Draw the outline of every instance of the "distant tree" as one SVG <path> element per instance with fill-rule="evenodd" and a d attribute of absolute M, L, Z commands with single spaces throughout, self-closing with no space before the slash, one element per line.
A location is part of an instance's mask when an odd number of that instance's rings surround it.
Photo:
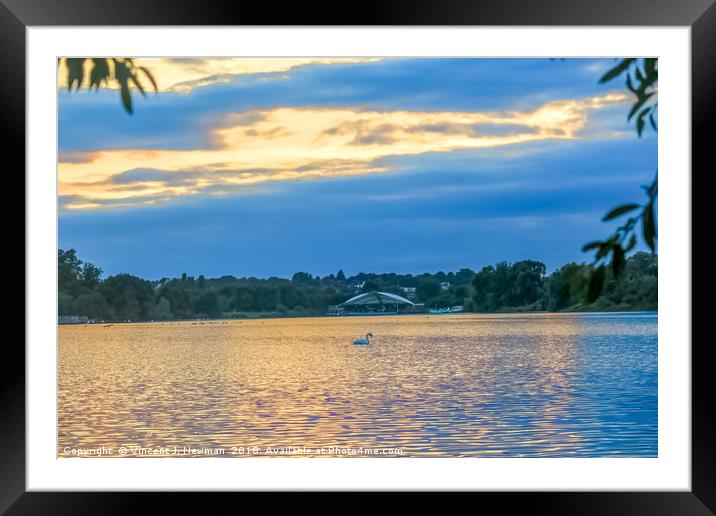
<path fill-rule="evenodd" d="M 206 288 L 206 280 L 204 276 L 205 275 L 200 275 L 197 280 L 197 288 L 201 290 L 202 290 Z"/>
<path fill-rule="evenodd" d="M 294 306 L 299 303 L 299 296 L 298 289 L 293 285 L 290 284 L 280 285 L 279 290 L 281 303 L 289 308 Z"/>
<path fill-rule="evenodd" d="M 92 287 L 98 284 L 102 274 L 102 270 L 91 263 L 85 261 L 80 272 L 80 277 L 85 286 Z"/>
<path fill-rule="evenodd" d="M 218 298 L 214 292 L 209 291 L 201 295 L 195 300 L 193 308 L 195 313 L 202 314 L 211 317 L 216 317 L 221 314 L 219 302 Z"/>
<path fill-rule="evenodd" d="M 230 303 L 231 308 L 237 311 L 241 310 L 244 311 L 248 311 L 252 309 L 253 305 L 253 297 L 251 293 L 248 289 L 244 288 L 237 288 L 235 292 Z"/>
<path fill-rule="evenodd" d="M 545 282 L 543 303 L 545 308 L 550 311 L 555 311 L 564 309 L 578 304 L 586 298 L 587 278 L 586 270 L 585 266 L 570 263 L 553 272 Z"/>
<path fill-rule="evenodd" d="M 280 294 L 277 288 L 267 285 L 256 288 L 253 293 L 253 311 L 273 311 L 275 307 L 280 301 Z"/>
<path fill-rule="evenodd" d="M 343 271 L 344 270 L 339 270 L 337 274 L 336 275 L 336 280 L 339 281 L 345 281 L 346 279 L 346 277 Z"/>
<path fill-rule="evenodd" d="M 59 248 L 58 253 L 58 287 L 59 291 L 68 294 L 73 297 L 78 295 L 81 287 L 79 283 L 80 278 L 82 261 L 77 256 L 76 250 L 72 249 L 65 251 Z"/>
<path fill-rule="evenodd" d="M 171 305 L 168 299 L 162 296 L 157 303 L 156 311 L 156 317 L 160 320 L 164 320 L 171 319 L 173 316 L 171 312 Z"/>
<path fill-rule="evenodd" d="M 435 279 L 423 279 L 418 286 L 416 290 L 416 293 L 421 300 L 427 304 L 434 298 L 441 294 L 442 288 L 439 281 Z"/>
<path fill-rule="evenodd" d="M 73 296 L 68 293 L 64 292 L 58 292 L 58 315 L 62 316 L 73 315 L 77 315 L 74 308 Z"/>
<path fill-rule="evenodd" d="M 164 297 L 170 304 L 170 311 L 173 315 L 181 318 L 189 315 L 191 306 L 186 292 L 181 286 L 186 282 L 178 282 L 170 282 L 161 292 L 161 297 Z"/>
<path fill-rule="evenodd" d="M 107 278 L 100 287 L 100 292 L 106 300 L 116 318 L 122 320 L 145 320 L 150 319 L 153 313 L 153 306 L 154 291 L 150 282 L 128 274 L 119 274 Z"/>
<path fill-rule="evenodd" d="M 504 308 L 522 307 L 534 304 L 542 298 L 546 267 L 543 263 L 531 260 L 525 260 L 511 264 L 507 262 L 501 262 L 493 266 L 484 267 L 473 279 L 473 285 L 474 291 L 473 300 L 475 308 L 482 311 L 492 311 Z"/>
<path fill-rule="evenodd" d="M 96 320 L 108 319 L 111 315 L 108 303 L 102 295 L 98 292 L 79 295 L 74 302 L 74 310 L 77 315 L 83 315 Z"/>
<path fill-rule="evenodd" d="M 102 270 L 89 262 L 84 262 L 78 258 L 76 250 L 72 249 L 66 251 L 59 248 L 58 253 L 58 290 L 74 297 L 98 284 Z"/>
<path fill-rule="evenodd" d="M 379 288 L 378 283 L 372 280 L 366 280 L 364 284 L 362 290 L 362 292 L 371 292 L 379 290 Z"/>
<path fill-rule="evenodd" d="M 475 275 L 475 272 L 467 268 L 462 268 L 455 274 L 453 282 L 457 285 L 467 285 L 471 283 Z"/>
<path fill-rule="evenodd" d="M 304 272 L 297 272 L 292 276 L 292 280 L 290 280 L 294 283 L 310 283 L 314 280 L 311 274 Z"/>
<path fill-rule="evenodd" d="M 300 273 L 292 280 L 274 277 L 263 279 L 226 276 L 210 280 L 201 275 L 196 281 L 189 277 L 150 282 L 129 274 L 119 274 L 102 280 L 98 267 L 87 268 L 87 283 L 83 280 L 85 267 L 75 251 L 58 250 L 58 261 L 62 278 L 58 294 L 58 315 L 86 315 L 94 319 L 142 321 L 146 320 L 197 317 L 217 317 L 226 312 L 248 312 L 308 314 L 322 314 L 331 305 L 339 304 L 355 294 L 354 285 L 363 280 L 367 291 L 379 290 L 404 295 L 399 285 L 414 285 L 418 287 L 418 300 L 432 307 L 464 306 L 466 310 L 488 311 L 505 310 L 655 310 L 658 302 L 658 264 L 656 255 L 639 251 L 626 259 L 623 273 L 616 277 L 609 268 L 605 273 L 603 290 L 595 302 L 589 301 L 589 277 L 594 267 L 590 264 L 568 264 L 547 276 L 545 265 L 532 259 L 513 263 L 502 262 L 483 268 L 477 273 L 464 269 L 456 273 L 410 275 L 361 273 L 343 283 L 318 281 L 307 273 Z M 450 289 L 442 289 L 437 277 L 455 280 Z M 471 284 L 458 284 L 461 278 L 473 277 Z"/>
<path fill-rule="evenodd" d="M 509 303 L 518 306 L 528 305 L 534 303 L 541 298 L 544 280 L 544 276 L 546 273 L 546 267 L 543 263 L 532 260 L 525 260 L 513 264 L 510 271 L 511 279 L 511 285 Z"/>

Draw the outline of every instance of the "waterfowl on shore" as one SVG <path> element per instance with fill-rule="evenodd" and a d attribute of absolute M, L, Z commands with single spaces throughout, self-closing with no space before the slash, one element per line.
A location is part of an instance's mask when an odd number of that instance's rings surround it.
<path fill-rule="evenodd" d="M 365 339 L 358 339 L 353 341 L 353 344 L 358 345 L 368 345 L 370 344 L 369 337 L 373 337 L 372 332 L 371 334 L 370 332 L 365 335 Z"/>

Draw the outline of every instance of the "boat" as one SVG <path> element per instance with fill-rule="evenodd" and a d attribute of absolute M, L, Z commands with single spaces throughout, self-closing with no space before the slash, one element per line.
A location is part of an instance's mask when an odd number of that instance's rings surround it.
<path fill-rule="evenodd" d="M 448 308 L 444 308 L 430 309 L 428 313 L 432 315 L 436 315 L 452 313 L 460 313 L 464 311 L 464 307 L 459 305 Z"/>

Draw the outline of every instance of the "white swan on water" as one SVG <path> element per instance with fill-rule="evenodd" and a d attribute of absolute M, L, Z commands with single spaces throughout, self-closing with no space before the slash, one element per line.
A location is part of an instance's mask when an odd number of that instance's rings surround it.
<path fill-rule="evenodd" d="M 365 339 L 358 339 L 353 341 L 353 344 L 358 345 L 368 345 L 370 344 L 369 337 L 373 337 L 372 332 L 371 334 L 370 332 L 365 335 Z"/>

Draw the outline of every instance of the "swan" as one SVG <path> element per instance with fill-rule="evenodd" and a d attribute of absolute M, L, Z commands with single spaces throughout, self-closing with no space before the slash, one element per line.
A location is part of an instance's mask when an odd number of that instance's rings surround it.
<path fill-rule="evenodd" d="M 369 337 L 373 337 L 372 332 L 371 334 L 370 332 L 365 335 L 365 339 L 358 339 L 353 341 L 353 344 L 358 345 L 366 345 L 370 344 Z"/>

